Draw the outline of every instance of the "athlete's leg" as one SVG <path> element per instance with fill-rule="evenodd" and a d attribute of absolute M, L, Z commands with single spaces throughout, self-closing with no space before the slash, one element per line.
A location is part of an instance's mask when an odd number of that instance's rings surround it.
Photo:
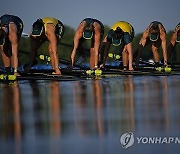
<path fill-rule="evenodd" d="M 16 26 L 13 22 L 9 24 L 9 39 L 11 43 L 12 49 L 12 55 L 10 59 L 11 59 L 11 65 L 13 69 L 14 67 L 14 74 L 16 75 L 20 75 L 17 73 L 18 63 L 18 43 L 17 28 Z"/>
<path fill-rule="evenodd" d="M 151 49 L 152 47 L 152 51 L 154 58 L 155 63 L 159 63 L 159 56 L 158 49 L 153 43 Z"/>
<path fill-rule="evenodd" d="M 128 54 L 126 45 L 125 45 L 122 52 L 122 58 L 124 70 L 127 70 L 128 66 Z"/>
<path fill-rule="evenodd" d="M 90 68 L 93 69 L 94 69 L 95 65 L 95 52 L 94 48 L 91 48 L 90 51 Z"/>
<path fill-rule="evenodd" d="M 45 32 L 47 37 L 49 41 L 49 52 L 51 59 L 52 69 L 55 70 L 56 75 L 57 74 L 61 74 L 59 67 L 58 51 L 56 50 L 58 49 L 57 38 L 55 32 L 55 28 L 53 24 L 47 24 L 46 27 L 46 32 Z"/>
<path fill-rule="evenodd" d="M 84 57 L 86 56 L 86 52 L 83 46 L 83 44 L 85 41 L 84 37 L 83 39 L 82 37 L 79 41 L 79 45 L 77 49 L 81 56 Z"/>
<path fill-rule="evenodd" d="M 5 68 L 7 69 L 5 70 L 9 70 L 7 72 L 9 75 L 11 71 L 10 64 L 11 66 L 10 59 L 5 53 L 4 48 L 3 46 L 0 46 L 0 51 L 2 56 L 2 60 Z"/>

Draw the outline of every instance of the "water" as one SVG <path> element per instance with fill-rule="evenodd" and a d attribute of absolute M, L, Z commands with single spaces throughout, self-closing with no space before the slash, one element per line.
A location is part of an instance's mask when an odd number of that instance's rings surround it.
<path fill-rule="evenodd" d="M 106 78 L 99 80 L 83 80 L 59 82 L 55 81 L 21 81 L 10 85 L 0 84 L 0 154 L 12 153 L 19 154 L 37 154 L 41 153 L 45 154 L 52 153 L 50 154 L 68 153 L 89 154 L 96 153 L 100 154 L 125 153 L 179 153 L 180 148 L 180 137 L 179 133 L 180 127 L 180 76 L 119 76 L 121 77 Z M 134 144 L 128 148 L 123 148 L 120 142 L 121 135 L 132 131 L 134 135 Z M 176 137 L 179 139 L 179 143 L 147 143 L 147 137 L 156 137 L 163 138 Z M 138 143 L 137 137 L 144 137 L 143 142 Z"/>

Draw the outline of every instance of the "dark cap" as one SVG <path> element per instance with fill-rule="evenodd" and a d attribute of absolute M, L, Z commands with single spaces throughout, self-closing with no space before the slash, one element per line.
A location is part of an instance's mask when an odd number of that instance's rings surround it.
<path fill-rule="evenodd" d="M 44 25 L 42 19 L 38 19 L 33 25 L 32 32 L 32 36 L 41 36 L 43 32 L 44 28 Z"/>

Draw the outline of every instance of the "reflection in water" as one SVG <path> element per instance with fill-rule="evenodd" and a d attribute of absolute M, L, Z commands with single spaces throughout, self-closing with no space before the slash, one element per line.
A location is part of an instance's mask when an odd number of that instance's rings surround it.
<path fill-rule="evenodd" d="M 61 105 L 60 94 L 59 83 L 56 81 L 52 81 L 50 84 L 51 91 L 50 92 L 50 103 L 49 101 L 50 105 L 51 113 L 52 119 L 51 117 L 52 121 L 51 128 L 53 136 L 56 137 L 60 136 L 61 128 L 61 124 L 60 111 Z"/>
<path fill-rule="evenodd" d="M 18 153 L 20 153 L 22 133 L 21 114 L 20 97 L 20 93 L 19 86 L 17 82 L 14 83 L 10 85 L 4 85 L 2 88 L 2 98 L 0 106 L 1 106 L 0 115 L 1 118 L 0 119 L 1 123 L 0 128 L 0 138 L 6 141 L 9 139 L 13 138 L 15 146 L 14 153 L 20 154 Z M 8 149 L 8 144 L 6 148 Z"/>
<path fill-rule="evenodd" d="M 147 130 L 156 131 L 161 131 L 159 130 L 167 131 L 169 128 L 169 116 L 168 105 L 169 107 L 168 95 L 169 91 L 168 90 L 168 84 L 167 77 L 162 77 L 160 81 L 158 78 L 154 78 L 156 79 L 146 81 L 145 79 L 143 82 L 143 86 L 140 86 L 141 89 L 138 89 L 137 92 L 141 96 L 137 99 L 137 103 L 142 106 L 136 111 L 136 113 L 138 116 L 140 121 L 137 121 L 136 125 L 140 126 L 137 128 L 140 129 L 144 129 L 145 126 Z M 148 85 L 147 82 L 150 82 Z M 140 90 L 141 92 L 141 93 L 139 92 Z M 142 115 L 143 113 L 143 117 Z"/>
<path fill-rule="evenodd" d="M 28 153 L 29 150 L 33 153 L 39 153 L 42 148 L 44 153 L 66 153 L 70 153 L 74 152 L 83 153 L 90 153 L 89 148 L 93 146 L 95 153 L 107 153 L 106 149 L 113 153 L 115 149 L 120 151 L 119 137 L 122 133 L 131 131 L 138 135 L 151 135 L 155 134 L 166 135 L 176 135 L 180 127 L 179 112 L 180 107 L 179 102 L 180 97 L 178 91 L 180 85 L 178 76 L 166 77 L 152 77 L 154 76 L 142 77 L 127 76 L 110 79 L 94 80 L 86 80 L 63 82 L 54 81 L 48 82 L 40 82 L 32 81 L 28 83 L 16 83 L 12 85 L 5 85 L 1 84 L 0 91 L 0 151 L 13 151 L 16 153 Z M 6 143 L 10 144 L 14 148 L 8 148 Z M 67 148 L 71 145 L 72 149 Z"/>
<path fill-rule="evenodd" d="M 97 134 L 99 134 L 99 136 L 103 136 L 104 135 L 105 127 L 104 129 L 103 118 L 103 114 L 102 116 L 103 112 L 102 114 L 103 110 L 102 112 L 103 102 L 103 92 L 102 94 L 103 90 L 102 92 L 103 89 L 106 90 L 106 88 L 104 85 L 102 88 L 100 81 L 101 80 L 95 80 L 93 84 L 93 87 L 94 99 L 96 111 L 97 121 L 96 127 L 97 125 Z"/>
<path fill-rule="evenodd" d="M 32 96 L 31 96 L 33 104 L 32 110 L 34 119 L 33 120 L 31 124 L 33 124 L 35 125 L 31 127 L 34 127 L 35 134 L 35 138 L 40 135 L 40 136 L 49 135 L 55 137 L 55 138 L 60 136 L 61 128 L 60 108 L 61 106 L 60 93 L 59 82 L 55 81 L 52 81 L 48 86 L 44 85 L 37 85 L 39 84 L 35 81 L 31 81 L 30 84 L 31 89 L 32 87 Z"/>
<path fill-rule="evenodd" d="M 124 97 L 124 107 L 126 116 L 125 117 L 130 117 L 128 118 L 127 118 L 126 123 L 127 128 L 126 129 L 130 131 L 134 131 L 134 124 L 135 126 L 134 121 L 134 89 L 133 76 L 129 76 L 128 78 L 124 78 L 123 83 L 123 87 L 124 87 L 123 91 L 125 96 Z"/>

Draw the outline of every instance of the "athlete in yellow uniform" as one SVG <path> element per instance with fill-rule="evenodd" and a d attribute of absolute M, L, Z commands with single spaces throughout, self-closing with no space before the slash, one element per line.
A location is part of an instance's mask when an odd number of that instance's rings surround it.
<path fill-rule="evenodd" d="M 54 70 L 53 73 L 56 74 L 61 74 L 61 72 L 59 68 L 58 49 L 58 43 L 61 39 L 63 37 L 64 31 L 64 26 L 62 22 L 57 19 L 49 17 L 44 17 L 46 18 L 39 19 L 34 23 L 32 27 L 32 31 L 30 35 L 31 41 L 31 42 L 30 61 L 26 68 L 25 66 L 25 71 L 27 71 L 27 73 L 35 62 L 35 57 L 38 49 L 45 41 L 49 41 L 49 47 L 48 47 L 51 60 L 52 68 Z"/>
<path fill-rule="evenodd" d="M 122 43 L 123 47 L 122 56 L 123 60 L 123 64 L 125 71 L 128 67 L 129 70 L 133 70 L 132 61 L 133 61 L 132 48 L 132 42 L 134 35 L 134 29 L 130 23 L 123 21 L 119 21 L 115 23 L 114 23 L 110 30 L 109 31 L 106 37 L 105 37 L 101 47 L 100 54 L 100 66 L 101 68 L 104 67 L 111 44 L 115 46 L 120 46 Z"/>

